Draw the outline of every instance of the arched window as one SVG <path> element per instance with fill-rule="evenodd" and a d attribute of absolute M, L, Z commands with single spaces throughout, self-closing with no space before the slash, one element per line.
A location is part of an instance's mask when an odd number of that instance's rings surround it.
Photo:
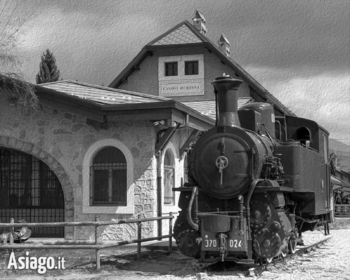
<path fill-rule="evenodd" d="M 50 168 L 47 164 L 33 156 L 20 151 L 4 148 L 0 148 L 0 218 L 1 222 L 9 222 L 11 217 L 17 221 L 22 220 L 29 222 L 64 222 L 65 218 L 64 213 L 64 196 L 61 184 L 57 176 Z M 31 229 L 33 237 L 64 237 L 64 227 L 35 227 Z M 0 232 L 5 231 L 5 229 L 1 229 Z"/>
<path fill-rule="evenodd" d="M 93 158 L 92 164 L 90 168 L 90 184 L 91 188 L 90 195 L 90 206 L 95 206 L 106 205 L 127 206 L 127 165 L 125 156 L 117 147 L 106 147 L 97 152 L 97 153 Z"/>
<path fill-rule="evenodd" d="M 306 141 L 309 141 L 310 144 L 312 140 L 311 137 L 311 133 L 309 129 L 305 127 L 299 127 L 296 131 L 296 140 L 299 140 L 302 144 L 306 144 Z"/>
<path fill-rule="evenodd" d="M 174 205 L 175 201 L 175 194 L 173 190 L 171 189 L 174 187 L 175 181 L 175 168 L 174 157 L 172 152 L 169 148 L 165 153 L 164 160 L 164 204 L 167 204 Z"/>

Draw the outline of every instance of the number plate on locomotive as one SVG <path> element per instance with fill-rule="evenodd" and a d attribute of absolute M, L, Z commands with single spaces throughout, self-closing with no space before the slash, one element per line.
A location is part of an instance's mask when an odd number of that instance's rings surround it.
<path fill-rule="evenodd" d="M 227 249 L 233 249 L 238 248 L 236 249 L 242 248 L 243 244 L 243 243 L 241 239 L 228 239 L 226 245 Z M 219 246 L 219 241 L 215 239 L 204 239 L 204 248 L 218 248 Z"/>

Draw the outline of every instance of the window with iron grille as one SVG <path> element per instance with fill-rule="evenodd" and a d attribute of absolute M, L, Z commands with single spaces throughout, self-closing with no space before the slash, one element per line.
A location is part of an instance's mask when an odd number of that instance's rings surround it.
<path fill-rule="evenodd" d="M 12 217 L 15 221 L 24 220 L 27 222 L 65 222 L 64 209 L 64 194 L 60 183 L 57 177 L 51 169 L 43 162 L 31 155 L 13 149 L 0 148 L 0 218 L 1 222 L 9 222 Z M 33 237 L 64 237 L 64 227 L 35 227 L 31 229 Z"/>
<path fill-rule="evenodd" d="M 177 76 L 178 74 L 178 63 L 176 62 L 166 62 L 165 65 L 165 76 Z"/>
<path fill-rule="evenodd" d="M 174 158 L 172 152 L 168 149 L 165 154 L 164 161 L 164 204 L 173 205 L 175 204 L 175 194 L 173 190 L 172 189 L 174 186 L 175 181 L 175 177 Z"/>
<path fill-rule="evenodd" d="M 93 159 L 92 165 L 90 168 L 90 184 L 91 188 L 90 195 L 90 205 L 95 206 L 110 205 L 123 206 L 127 206 L 127 168 L 126 159 L 123 153 L 118 149 L 114 147 L 106 147 L 98 152 Z"/>
<path fill-rule="evenodd" d="M 185 75 L 198 75 L 198 61 L 185 61 Z"/>

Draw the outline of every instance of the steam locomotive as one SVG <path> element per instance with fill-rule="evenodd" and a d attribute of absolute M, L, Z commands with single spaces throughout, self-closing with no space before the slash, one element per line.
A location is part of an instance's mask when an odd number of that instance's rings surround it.
<path fill-rule="evenodd" d="M 187 256 L 199 258 L 201 262 L 231 261 L 241 264 L 247 264 L 271 262 L 274 257 L 283 256 L 296 250 L 297 243 L 302 241 L 302 232 L 324 225 L 325 234 L 329 234 L 329 223 L 332 218 L 332 209 L 330 178 L 330 169 L 328 159 L 328 132 L 312 120 L 290 116 L 275 117 L 272 104 L 257 102 L 252 102 L 237 110 L 238 90 L 242 80 L 225 76 L 217 78 L 213 83 L 217 109 L 217 125 L 201 135 L 188 156 L 188 182 L 182 187 L 174 189 L 181 192 L 178 205 L 181 210 L 174 225 L 174 237 L 181 253 Z"/>

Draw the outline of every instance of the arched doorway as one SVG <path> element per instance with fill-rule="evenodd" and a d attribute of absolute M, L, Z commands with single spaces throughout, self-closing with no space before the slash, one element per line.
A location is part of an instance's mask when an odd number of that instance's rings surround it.
<path fill-rule="evenodd" d="M 45 163 L 31 155 L 16 150 L 4 148 L 0 148 L 0 218 L 1 222 L 9 222 L 11 217 L 17 220 L 23 219 L 29 222 L 64 222 L 64 197 L 61 185 L 57 177 Z M 64 227 L 37 227 L 32 229 L 32 237 L 64 237 Z"/>

